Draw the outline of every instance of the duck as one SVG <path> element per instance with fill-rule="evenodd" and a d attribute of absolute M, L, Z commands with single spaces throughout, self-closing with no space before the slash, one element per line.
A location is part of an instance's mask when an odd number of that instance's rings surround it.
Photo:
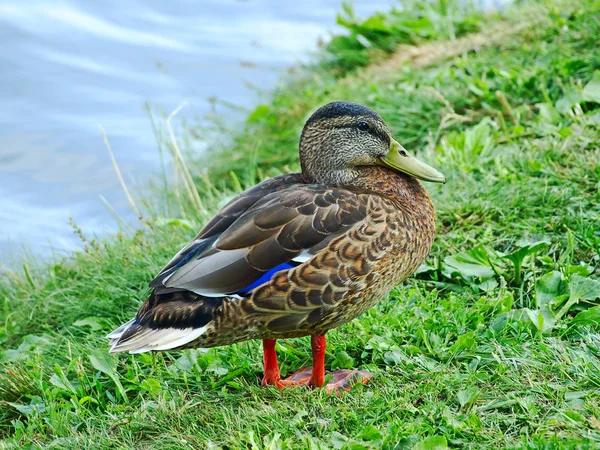
<path fill-rule="evenodd" d="M 382 117 L 369 107 L 357 103 L 338 101 L 321 106 L 306 121 L 299 139 L 300 172 L 281 175 L 264 181 L 233 198 L 206 223 L 197 236 L 177 253 L 149 284 L 150 293 L 133 318 L 109 334 L 111 353 L 126 352 L 133 353 L 222 346 L 248 340 L 262 340 L 264 365 L 263 386 L 285 387 L 302 385 L 331 391 L 348 390 L 358 383 L 366 384 L 373 375 L 365 370 L 336 370 L 325 380 L 326 332 L 353 320 L 388 296 L 391 290 L 412 275 L 430 253 L 435 234 L 435 210 L 429 195 L 419 180 L 438 183 L 447 182 L 443 174 L 414 156 L 395 140 Z M 312 365 L 282 379 L 276 353 L 276 340 L 311 336 Z"/>

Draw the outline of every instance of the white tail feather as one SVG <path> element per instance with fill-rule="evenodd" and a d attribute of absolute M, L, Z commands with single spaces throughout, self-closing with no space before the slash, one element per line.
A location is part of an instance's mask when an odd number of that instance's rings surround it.
<path fill-rule="evenodd" d="M 132 319 L 124 324 L 123 324 L 113 331 L 106 336 L 106 338 L 108 338 L 112 340 L 120 338 L 122 335 L 129 327 L 134 321 L 136 319 Z"/>
<path fill-rule="evenodd" d="M 145 346 L 150 343 L 160 338 L 168 333 L 168 329 L 154 329 L 146 328 L 141 330 L 126 340 L 119 340 L 110 350 L 111 353 L 128 351 L 130 352 Z"/>
<path fill-rule="evenodd" d="M 158 351 L 174 349 L 182 346 L 193 341 L 204 333 L 207 327 L 205 326 L 200 328 L 172 329 L 172 332 L 164 338 L 154 343 L 148 345 L 149 350 L 156 350 Z"/>
<path fill-rule="evenodd" d="M 173 328 L 153 329 L 147 328 L 141 330 L 130 338 L 123 342 L 119 341 L 123 334 L 131 325 L 133 321 L 130 321 L 110 334 L 111 340 L 111 347 L 109 351 L 111 353 L 123 352 L 127 351 L 130 353 L 141 353 L 154 350 L 168 350 L 177 348 L 195 340 L 206 331 L 207 325 L 200 328 L 193 328 L 191 327 L 183 329 Z"/>

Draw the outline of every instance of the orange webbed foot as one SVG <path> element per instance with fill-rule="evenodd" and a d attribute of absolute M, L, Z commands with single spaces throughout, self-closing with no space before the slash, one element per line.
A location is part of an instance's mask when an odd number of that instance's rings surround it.
<path fill-rule="evenodd" d="M 272 385 L 276 386 L 280 390 L 287 386 L 306 386 L 315 388 L 319 388 L 324 385 L 325 377 L 325 370 L 324 365 L 326 341 L 324 336 L 314 335 L 311 338 L 311 342 L 313 361 L 313 366 L 302 369 L 285 379 L 281 379 L 275 351 L 275 340 L 267 339 L 263 340 L 265 374 L 262 381 L 262 386 Z M 325 390 L 330 393 L 344 390 L 348 391 L 354 386 L 358 384 L 365 384 L 374 376 L 369 372 L 365 370 L 351 369 L 353 370 L 337 370 L 332 373 L 332 378 L 325 386 Z"/>
<path fill-rule="evenodd" d="M 351 369 L 353 370 L 337 370 L 332 373 L 332 378 L 323 388 L 329 393 L 338 392 L 342 390 L 349 391 L 357 384 L 367 384 L 373 376 L 373 374 L 365 370 Z M 268 385 L 272 385 L 276 386 L 280 389 L 291 386 L 304 386 L 318 388 L 322 386 L 316 384 L 312 379 L 312 367 L 307 367 L 298 371 L 284 379 L 272 380 L 267 383 L 263 377 L 263 386 Z"/>
<path fill-rule="evenodd" d="M 262 384 L 264 386 L 272 385 L 277 387 L 279 389 L 283 389 L 284 387 L 295 386 L 311 386 L 312 369 L 311 367 L 307 367 L 296 372 L 288 377 L 284 379 L 280 379 L 278 375 L 275 379 L 275 377 L 266 377 L 268 376 L 263 377 Z"/>
<path fill-rule="evenodd" d="M 344 369 L 342 370 L 337 370 L 332 373 L 333 377 L 327 384 L 325 388 L 329 393 L 334 392 L 338 392 L 342 390 L 349 391 L 357 384 L 367 384 L 373 375 L 370 371 L 354 369 L 348 370 Z"/>

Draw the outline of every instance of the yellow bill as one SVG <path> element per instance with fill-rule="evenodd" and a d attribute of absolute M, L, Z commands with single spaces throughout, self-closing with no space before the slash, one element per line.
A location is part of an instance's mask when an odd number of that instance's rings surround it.
<path fill-rule="evenodd" d="M 383 166 L 385 166 L 397 171 L 402 172 L 424 181 L 445 183 L 446 179 L 444 175 L 436 169 L 410 155 L 408 151 L 394 139 L 392 139 L 389 152 L 385 157 L 379 158 L 378 163 Z"/>

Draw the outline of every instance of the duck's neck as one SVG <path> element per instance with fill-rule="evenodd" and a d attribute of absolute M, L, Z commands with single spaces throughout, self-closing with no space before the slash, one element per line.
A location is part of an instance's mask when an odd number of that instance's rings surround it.
<path fill-rule="evenodd" d="M 316 179 L 304 172 L 301 175 L 305 183 L 315 183 L 345 186 L 352 190 L 357 189 L 374 193 L 390 199 L 402 210 L 417 219 L 428 218 L 430 223 L 435 216 L 434 207 L 426 190 L 417 179 L 406 174 L 396 172 L 388 168 L 380 166 L 368 166 L 354 169 L 346 169 L 339 171 L 328 171 L 326 180 Z"/>
<path fill-rule="evenodd" d="M 415 215 L 415 217 L 434 218 L 434 208 L 430 198 L 426 190 L 418 180 L 408 175 L 396 172 L 384 167 L 376 166 L 361 168 L 358 178 L 353 181 L 352 186 L 368 190 L 393 200 L 400 208 Z"/>

